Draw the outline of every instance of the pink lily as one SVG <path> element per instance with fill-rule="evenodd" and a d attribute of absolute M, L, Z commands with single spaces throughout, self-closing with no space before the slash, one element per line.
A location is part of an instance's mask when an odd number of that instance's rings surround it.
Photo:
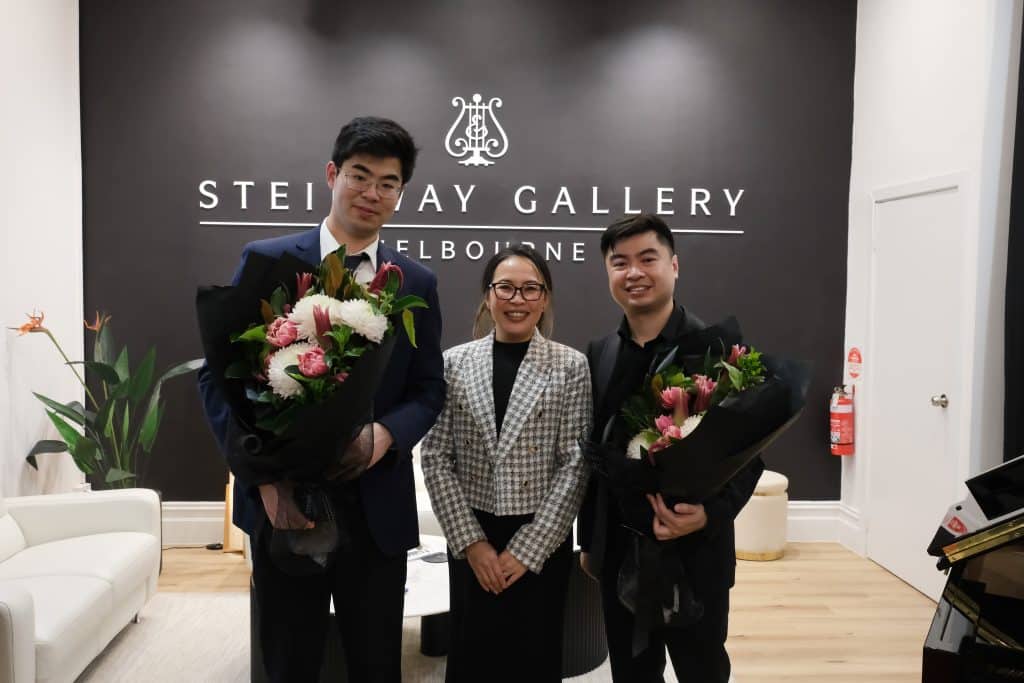
<path fill-rule="evenodd" d="M 744 356 L 747 355 L 748 351 L 747 347 L 738 345 L 733 345 L 727 363 L 735 366 L 739 359 Z"/>
<path fill-rule="evenodd" d="M 694 379 L 697 389 L 697 394 L 695 398 L 694 412 L 699 414 L 704 412 L 710 408 L 711 397 L 717 385 L 716 381 L 704 375 L 695 375 Z"/>
<path fill-rule="evenodd" d="M 395 272 L 398 277 L 399 288 L 401 288 L 404 278 L 403 272 L 399 266 L 390 262 L 384 262 L 378 270 L 368 287 L 370 293 L 376 294 L 383 290 L 386 285 L 391 272 Z"/>
<path fill-rule="evenodd" d="M 305 272 L 307 273 L 300 273 L 296 274 L 297 281 L 296 288 L 296 299 L 302 299 L 312 286 L 312 279 L 313 277 L 311 273 Z"/>

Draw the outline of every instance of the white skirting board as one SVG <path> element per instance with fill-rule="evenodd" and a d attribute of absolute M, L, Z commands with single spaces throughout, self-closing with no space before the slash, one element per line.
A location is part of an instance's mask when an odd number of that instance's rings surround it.
<path fill-rule="evenodd" d="M 796 542 L 838 542 L 863 556 L 863 527 L 857 511 L 836 501 L 790 501 L 788 505 L 787 539 Z M 177 502 L 163 502 L 163 546 L 203 546 L 207 544 L 223 542 L 224 501 L 200 502 Z"/>

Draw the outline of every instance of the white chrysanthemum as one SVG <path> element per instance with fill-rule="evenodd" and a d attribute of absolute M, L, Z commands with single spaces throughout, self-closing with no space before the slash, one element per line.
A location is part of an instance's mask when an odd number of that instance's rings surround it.
<path fill-rule="evenodd" d="M 298 357 L 302 354 L 316 348 L 316 344 L 305 342 L 297 342 L 274 352 L 269 358 L 268 369 L 268 381 L 274 393 L 283 398 L 290 398 L 302 394 L 303 390 L 301 383 L 294 379 L 285 372 L 287 367 L 298 365 Z"/>
<path fill-rule="evenodd" d="M 298 300 L 288 318 L 297 324 L 299 339 L 316 340 L 316 325 L 313 312 L 315 306 L 328 311 L 331 324 L 339 325 L 343 323 L 341 312 L 342 308 L 342 302 L 332 297 L 322 294 L 312 294 Z"/>
<path fill-rule="evenodd" d="M 692 415 L 685 419 L 683 423 L 680 427 L 681 434 L 680 438 L 684 438 L 694 431 L 700 423 L 703 417 L 703 414 L 695 414 L 697 415 Z"/>
<path fill-rule="evenodd" d="M 343 323 L 351 327 L 355 332 L 376 343 L 380 343 L 387 329 L 388 323 L 386 316 L 374 312 L 369 302 L 359 299 L 354 299 L 340 302 L 340 316 Z"/>
<path fill-rule="evenodd" d="M 627 458 L 639 460 L 643 458 L 643 453 L 642 449 L 646 449 L 650 447 L 658 437 L 651 432 L 641 432 L 632 438 L 627 447 L 626 452 Z"/>

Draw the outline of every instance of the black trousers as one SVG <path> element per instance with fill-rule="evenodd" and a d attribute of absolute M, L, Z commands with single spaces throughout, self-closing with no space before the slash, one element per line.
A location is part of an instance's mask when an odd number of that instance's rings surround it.
<path fill-rule="evenodd" d="M 625 530 L 610 531 L 609 548 L 601 578 L 602 603 L 612 676 L 615 683 L 663 683 L 667 649 L 679 683 L 727 683 L 730 676 L 730 662 L 725 646 L 728 629 L 729 595 L 728 590 L 717 591 L 711 594 L 698 593 L 704 605 L 704 617 L 695 624 L 686 628 L 663 628 L 651 632 L 649 646 L 634 658 L 632 651 L 633 628 L 634 624 L 633 614 L 620 603 L 617 593 L 618 569 L 623 561 Z"/>
<path fill-rule="evenodd" d="M 339 515 L 344 515 L 352 542 L 350 551 L 337 551 L 326 573 L 309 577 L 295 577 L 280 572 L 270 558 L 264 535 L 258 534 L 253 540 L 253 579 L 256 602 L 260 613 L 260 637 L 268 679 L 277 683 L 318 682 L 329 621 L 330 597 L 334 599 L 336 617 L 348 670 L 348 680 L 353 683 L 400 683 L 402 627 L 407 561 L 405 553 L 391 558 L 382 554 L 370 535 L 358 496 L 349 489 L 346 496 L 334 496 Z"/>
<path fill-rule="evenodd" d="M 498 595 L 490 594 L 481 587 L 467 560 L 455 560 L 449 552 L 451 639 L 446 671 L 446 683 L 477 683 L 486 682 L 544 683 L 561 681 L 564 608 L 572 559 L 571 545 L 568 537 L 547 560 L 539 575 L 528 571 L 513 585 Z M 488 540 L 500 555 L 518 529 L 532 520 L 533 515 L 498 517 L 482 511 L 474 511 Z"/>

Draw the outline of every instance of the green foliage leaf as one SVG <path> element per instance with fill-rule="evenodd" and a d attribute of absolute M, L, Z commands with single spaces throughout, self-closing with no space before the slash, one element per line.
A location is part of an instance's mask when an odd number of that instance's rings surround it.
<path fill-rule="evenodd" d="M 109 325 L 104 324 L 96 335 L 93 352 L 93 360 L 110 365 L 115 365 L 114 350 L 114 340 Z"/>
<path fill-rule="evenodd" d="M 344 280 L 345 269 L 344 265 L 345 247 L 343 244 L 339 249 L 325 257 L 321 265 L 321 280 L 323 284 L 324 292 L 330 296 L 336 296 Z"/>
<path fill-rule="evenodd" d="M 414 308 L 428 308 L 427 304 L 421 297 L 414 295 L 406 295 L 393 301 L 390 308 L 390 313 L 395 313 Z M 394 276 L 393 272 L 391 275 Z"/>
<path fill-rule="evenodd" d="M 263 319 L 265 324 L 269 325 L 273 321 L 274 317 L 273 309 L 270 303 L 265 300 L 261 300 L 261 315 Z"/>
<path fill-rule="evenodd" d="M 143 449 L 147 454 L 151 451 L 163 414 L 163 405 L 159 403 L 154 406 L 152 404 L 144 419 L 140 432 L 140 442 Z"/>
<path fill-rule="evenodd" d="M 405 331 L 410 343 L 413 348 L 417 348 L 414 323 L 414 317 L 412 311 L 408 308 L 402 310 L 402 320 Z"/>
<path fill-rule="evenodd" d="M 130 479 L 134 479 L 136 475 L 130 472 L 117 468 L 111 468 L 107 473 L 105 479 L 105 483 L 110 484 L 118 483 Z"/>
<path fill-rule="evenodd" d="M 114 365 L 116 371 L 121 382 L 124 382 L 129 379 L 130 373 L 129 358 L 128 347 L 124 346 L 121 350 Z"/>
<path fill-rule="evenodd" d="M 146 354 L 129 381 L 130 387 L 128 394 L 128 398 L 133 404 L 137 404 L 144 397 L 148 391 L 152 382 L 155 367 L 156 351 L 155 347 L 151 347 Z"/>
<path fill-rule="evenodd" d="M 284 315 L 284 306 L 288 301 L 288 294 L 284 287 L 277 287 L 271 295 L 270 306 L 275 316 L 280 316 Z"/>
<path fill-rule="evenodd" d="M 94 423 L 97 430 L 101 430 L 103 436 L 110 438 L 113 434 L 113 420 L 114 410 L 118 401 L 112 398 L 104 403 L 98 412 Z"/>
<path fill-rule="evenodd" d="M 121 381 L 121 378 L 115 367 L 102 362 L 94 361 L 70 361 L 67 365 L 83 365 L 88 370 L 94 373 L 105 383 L 109 385 L 115 385 Z"/>
<path fill-rule="evenodd" d="M 236 336 L 233 340 L 234 341 L 252 342 L 250 341 L 264 342 L 266 339 L 266 325 L 259 325 L 250 328 L 243 333 Z"/>
<path fill-rule="evenodd" d="M 37 461 L 35 456 L 39 454 L 50 453 L 60 453 L 68 451 L 68 446 L 64 441 L 54 440 L 39 440 L 33 447 L 25 459 L 33 469 L 38 469 Z"/>
<path fill-rule="evenodd" d="M 86 421 L 83 412 L 78 411 L 73 408 L 58 402 L 38 393 L 33 392 L 33 395 L 53 411 L 79 425 L 85 426 Z"/>

